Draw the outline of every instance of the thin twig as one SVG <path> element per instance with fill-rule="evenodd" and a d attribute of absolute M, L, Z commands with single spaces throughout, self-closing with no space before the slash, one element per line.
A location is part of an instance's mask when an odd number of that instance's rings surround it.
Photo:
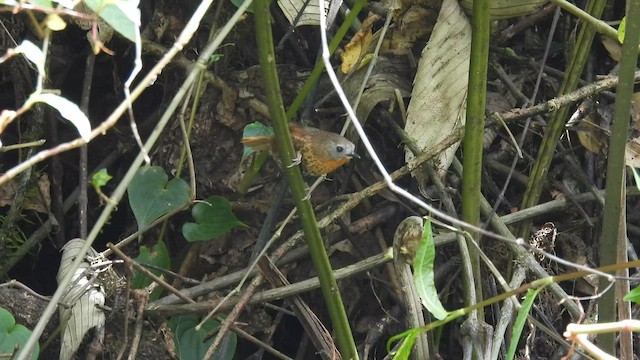
<path fill-rule="evenodd" d="M 125 261 L 125 263 L 131 266 L 146 276 L 150 278 L 155 282 L 184 301 L 188 303 L 195 303 L 195 301 L 185 295 L 162 279 L 145 268 L 133 259 L 125 254 L 120 250 L 112 243 L 108 243 L 107 247 L 113 251 L 115 255 L 119 257 Z"/>
<path fill-rule="evenodd" d="M 79 232 L 80 238 L 86 238 L 88 233 L 88 222 L 87 218 L 88 204 L 87 183 L 88 185 L 88 149 L 86 144 L 80 148 L 79 167 L 79 176 L 80 192 L 78 198 L 78 210 Z M 89 116 L 89 103 L 91 95 L 92 84 L 95 64 L 95 56 L 93 52 L 89 51 L 85 63 L 85 72 L 83 80 L 82 93 L 80 105 L 80 109 L 85 115 Z"/>

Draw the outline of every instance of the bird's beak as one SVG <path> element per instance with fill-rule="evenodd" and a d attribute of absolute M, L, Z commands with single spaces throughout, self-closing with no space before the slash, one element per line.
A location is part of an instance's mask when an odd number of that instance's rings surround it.
<path fill-rule="evenodd" d="M 353 159 L 361 159 L 361 158 L 358 154 L 354 152 L 355 153 L 349 154 L 347 156 L 348 158 Z"/>

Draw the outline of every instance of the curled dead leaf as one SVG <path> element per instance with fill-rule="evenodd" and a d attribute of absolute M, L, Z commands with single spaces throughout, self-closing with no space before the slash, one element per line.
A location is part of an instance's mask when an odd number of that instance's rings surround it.
<path fill-rule="evenodd" d="M 580 142 L 587 150 L 595 154 L 599 154 L 602 150 L 608 140 L 608 136 L 604 130 L 596 126 L 591 119 L 591 116 L 587 116 L 584 120 L 580 122 L 579 126 L 577 128 L 577 135 Z"/>
<path fill-rule="evenodd" d="M 632 139 L 628 142 L 626 146 L 625 159 L 626 165 L 636 168 L 640 168 L 640 136 Z"/>
<path fill-rule="evenodd" d="M 344 51 L 341 55 L 342 63 L 340 68 L 343 74 L 347 74 L 356 66 L 362 66 L 362 59 L 367 54 L 372 38 L 372 28 L 375 22 L 381 19 L 377 14 L 370 13 L 368 17 L 364 20 L 360 29 L 351 39 L 349 43 L 345 46 Z"/>
<path fill-rule="evenodd" d="M 49 211 L 51 202 L 50 189 L 50 183 L 47 174 L 43 174 L 38 178 L 37 187 L 33 185 L 32 189 L 27 190 L 27 195 L 22 205 L 25 210 L 33 210 L 38 212 L 47 214 Z M 19 185 L 18 181 L 14 181 L 8 182 L 0 186 L 0 206 L 4 206 L 12 204 L 15 200 L 15 196 Z"/>
<path fill-rule="evenodd" d="M 456 0 L 445 0 L 443 4 L 431 37 L 422 54 L 415 77 L 411 100 L 407 109 L 407 119 L 405 130 L 412 138 L 418 151 L 430 151 L 434 145 L 439 143 L 464 126 L 465 120 L 466 97 L 468 84 L 471 40 L 471 25 Z M 434 161 L 442 175 L 450 165 L 458 145 L 458 143 L 439 155 Z M 418 170 L 411 174 L 419 179 L 421 193 L 425 194 L 424 181 L 424 174 Z M 407 149 L 406 160 L 411 161 L 415 156 Z"/>

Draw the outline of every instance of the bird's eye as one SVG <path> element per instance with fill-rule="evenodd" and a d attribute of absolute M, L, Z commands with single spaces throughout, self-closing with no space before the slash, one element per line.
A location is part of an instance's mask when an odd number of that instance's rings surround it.
<path fill-rule="evenodd" d="M 338 153 L 342 153 L 344 151 L 344 147 L 340 145 L 339 144 L 336 148 L 336 150 Z"/>

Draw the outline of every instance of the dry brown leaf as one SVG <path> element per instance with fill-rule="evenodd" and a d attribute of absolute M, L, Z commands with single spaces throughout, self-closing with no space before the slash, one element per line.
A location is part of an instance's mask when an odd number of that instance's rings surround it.
<path fill-rule="evenodd" d="M 633 130 L 634 129 L 640 131 L 640 92 L 637 92 L 632 95 L 631 117 Z"/>
<path fill-rule="evenodd" d="M 343 74 L 349 73 L 352 69 L 367 52 L 372 38 L 372 27 L 376 21 L 380 20 L 380 16 L 370 13 L 368 17 L 363 21 L 361 29 L 352 37 L 349 43 L 345 46 L 344 51 L 341 55 L 342 64 L 340 68 Z"/>
<path fill-rule="evenodd" d="M 640 168 L 640 136 L 632 139 L 627 143 L 626 148 L 625 157 L 626 165 L 636 168 Z"/>
<path fill-rule="evenodd" d="M 428 38 L 436 21 L 441 4 L 441 0 L 421 0 L 415 1 L 400 1 L 400 6 L 394 12 L 393 18 L 396 26 L 389 29 L 381 47 L 380 52 L 385 54 L 406 55 L 413 47 L 416 41 L 429 39 Z"/>
<path fill-rule="evenodd" d="M 27 196 L 23 204 L 23 209 L 32 210 L 45 214 L 49 212 L 51 202 L 50 191 L 50 183 L 47 174 L 43 174 L 38 178 L 37 191 L 33 196 Z M 4 206 L 12 204 L 15 200 L 15 195 L 18 188 L 18 184 L 16 180 L 0 185 L 0 206 Z"/>
<path fill-rule="evenodd" d="M 422 54 L 414 82 L 414 87 L 411 100 L 407 109 L 407 122 L 404 129 L 412 138 L 416 147 L 421 151 L 428 151 L 460 128 L 464 126 L 467 89 L 471 40 L 471 25 L 456 0 L 445 0 L 443 4 L 431 37 Z M 438 156 L 435 162 L 441 174 L 449 167 L 458 146 L 457 143 Z M 424 179 L 421 171 L 416 171 L 412 174 L 418 178 L 421 190 L 424 194 Z M 407 149 L 407 161 L 413 160 L 413 154 Z"/>
<path fill-rule="evenodd" d="M 305 3 L 305 1 L 297 0 L 278 0 L 277 4 L 291 25 L 295 21 L 295 26 L 302 26 L 306 25 L 317 26 L 319 25 L 319 7 L 318 2 L 311 2 Z"/>
<path fill-rule="evenodd" d="M 585 147 L 589 151 L 593 153 L 597 154 L 601 153 L 603 147 L 608 140 L 603 130 L 593 124 L 592 117 L 589 115 L 580 122 L 580 126 L 577 131 L 577 135 L 581 145 Z"/>
<path fill-rule="evenodd" d="M 611 37 L 601 36 L 601 41 L 603 45 L 609 54 L 612 59 L 617 62 L 619 62 L 621 58 L 621 44 L 615 39 L 609 38 Z"/>
<path fill-rule="evenodd" d="M 369 77 L 364 91 L 361 97 L 356 113 L 357 117 L 362 121 L 366 121 L 374 107 L 378 105 L 393 103 L 397 101 L 396 94 L 396 90 L 400 91 L 401 96 L 404 98 L 409 96 L 411 91 L 411 82 L 409 72 L 411 71 L 405 62 L 398 61 L 383 55 L 378 58 L 375 68 Z M 344 82 L 343 87 L 348 96 L 351 101 L 355 101 L 367 72 L 367 68 L 362 68 L 357 70 Z M 348 137 L 353 139 L 356 134 L 350 133 Z"/>

